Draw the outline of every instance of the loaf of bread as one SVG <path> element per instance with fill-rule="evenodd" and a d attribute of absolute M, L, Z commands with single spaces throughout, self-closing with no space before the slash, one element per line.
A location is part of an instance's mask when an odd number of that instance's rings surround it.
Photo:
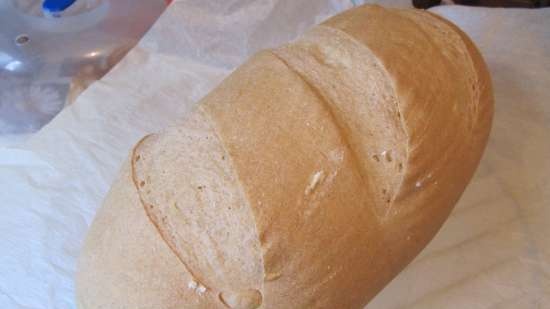
<path fill-rule="evenodd" d="M 80 258 L 77 279 L 77 302 L 80 309 L 297 308 L 357 309 L 362 308 L 426 246 L 448 216 L 469 181 L 481 157 L 490 130 L 493 108 L 490 78 L 482 58 L 470 40 L 456 26 L 426 11 L 387 9 L 376 6 L 360 6 L 329 19 L 290 44 L 256 54 L 207 95 L 185 121 L 160 133 L 146 136 L 135 147 L 93 223 Z"/>

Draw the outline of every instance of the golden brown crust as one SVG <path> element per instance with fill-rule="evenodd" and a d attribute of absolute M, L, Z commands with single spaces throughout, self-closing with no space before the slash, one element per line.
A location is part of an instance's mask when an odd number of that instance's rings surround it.
<path fill-rule="evenodd" d="M 366 302 L 368 287 L 380 286 L 381 273 L 387 269 L 385 259 L 370 259 L 385 250 L 382 244 L 373 236 L 381 233 L 373 205 L 373 198 L 368 192 L 357 168 L 357 160 L 336 120 L 318 93 L 283 62 L 269 52 L 263 52 L 253 57 L 202 101 L 201 106 L 213 119 L 218 133 L 233 161 L 255 216 L 262 249 L 265 273 L 277 278 L 264 283 L 264 308 L 355 308 Z M 240 125 L 235 127 L 236 119 Z"/>
<path fill-rule="evenodd" d="M 484 91 L 482 96 L 478 95 L 473 87 L 481 87 L 488 90 L 484 85 L 490 85 L 487 70 L 478 53 L 472 53 L 464 39 L 464 35 L 448 22 L 444 22 L 430 14 L 420 10 L 389 10 L 375 6 L 364 6 L 329 19 L 324 24 L 344 31 L 366 45 L 381 61 L 393 80 L 408 136 L 408 161 L 405 165 L 405 176 L 395 203 L 391 206 L 393 213 L 385 222 L 386 229 L 393 232 L 386 234 L 386 241 L 396 252 L 389 255 L 396 272 L 406 265 L 433 236 L 446 218 L 475 170 L 487 138 L 491 122 L 492 98 Z"/>
<path fill-rule="evenodd" d="M 357 168 L 370 195 L 374 197 L 374 206 L 378 217 L 386 217 L 403 179 L 404 165 L 407 161 L 407 135 L 391 78 L 380 62 L 368 48 L 344 32 L 329 27 L 319 26 L 310 31 L 298 41 L 275 50 L 276 54 L 294 71 L 317 91 L 340 129 L 342 136 L 346 139 L 352 153 L 357 159 Z"/>
<path fill-rule="evenodd" d="M 115 295 L 124 298 L 108 308 L 149 308 L 141 294 L 157 297 L 154 308 L 172 308 L 177 303 L 186 308 L 361 308 L 389 282 L 431 239 L 445 220 L 473 174 L 484 148 L 490 128 L 493 104 L 489 75 L 481 57 L 469 39 L 452 24 L 426 12 L 409 10 L 390 10 L 375 6 L 362 6 L 331 18 L 296 42 L 274 50 L 259 53 L 239 68 L 204 99 L 190 117 L 200 119 L 197 132 L 210 137 L 210 141 L 183 142 L 186 136 L 194 136 L 193 123 L 162 133 L 154 143 L 139 145 L 135 150 L 148 156 L 134 167 L 135 184 L 125 175 L 114 187 L 91 231 L 81 262 L 78 290 L 83 308 L 94 309 L 113 303 Z M 143 290 L 144 285 L 158 286 L 164 278 L 149 271 L 129 282 L 133 289 L 122 287 L 126 274 L 136 272 L 156 258 L 169 259 L 171 264 L 157 267 L 172 285 L 164 291 Z M 129 228 L 131 220 L 148 232 L 144 246 L 162 246 L 152 257 L 141 257 L 145 249 L 136 243 L 135 227 Z M 161 205 L 151 218 L 173 251 L 161 239 L 141 207 L 140 218 L 136 218 L 138 196 L 147 204 Z M 187 187 L 199 180 L 208 183 L 207 199 L 192 199 L 196 191 Z M 110 242 L 100 236 L 122 224 L 129 234 Z M 124 264 L 120 251 L 109 249 L 126 242 L 132 246 L 130 264 Z M 193 291 L 177 292 L 173 285 L 182 285 L 176 277 L 191 281 Z M 121 213 L 136 214 L 125 220 L 105 219 L 104 212 Z M 173 202 L 184 203 L 185 214 L 171 214 L 168 210 Z M 197 284 L 205 283 L 205 292 L 197 294 Z M 181 221 L 207 222 L 194 227 Z M 173 268 L 181 272 L 175 277 L 167 274 Z M 215 232 L 220 225 L 228 235 Z M 221 208 L 232 204 L 236 211 Z M 177 254 L 182 261 L 174 266 Z M 185 240 L 191 234 L 197 241 Z M 239 239 L 249 239 L 245 246 Z M 102 268 L 97 276 L 94 267 Z"/>

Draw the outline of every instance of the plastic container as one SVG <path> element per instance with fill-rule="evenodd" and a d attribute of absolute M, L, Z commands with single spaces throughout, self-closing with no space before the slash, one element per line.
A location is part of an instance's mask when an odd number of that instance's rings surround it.
<path fill-rule="evenodd" d="M 36 131 L 53 118 L 65 105 L 70 103 L 92 82 L 100 78 L 132 48 L 165 9 L 167 3 L 163 0 L 0 0 L 0 134 L 22 134 Z"/>

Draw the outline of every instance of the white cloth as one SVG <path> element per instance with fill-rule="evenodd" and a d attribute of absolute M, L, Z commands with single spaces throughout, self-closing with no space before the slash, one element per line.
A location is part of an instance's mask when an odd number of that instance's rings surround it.
<path fill-rule="evenodd" d="M 77 101 L 62 112 L 46 127 L 17 146 L 0 148 L 0 306 L 8 309 L 53 308 L 75 308 L 73 278 L 77 257 L 87 229 L 128 152 L 135 142 L 146 133 L 160 130 L 186 113 L 192 105 L 253 52 L 291 40 L 315 23 L 352 6 L 352 1 L 338 0 L 301 1 L 285 0 L 253 1 L 203 1 L 183 0 L 174 2 L 140 43 L 109 74 L 86 90 Z M 429 247 L 369 305 L 370 309 L 422 308 L 550 308 L 550 237 L 546 222 L 550 222 L 550 139 L 544 135 L 550 128 L 550 94 L 546 88 L 550 83 L 550 9 L 532 10 L 511 10 L 451 7 L 436 8 L 437 13 L 449 18 L 463 28 L 476 42 L 484 54 L 493 75 L 497 105 L 495 123 L 489 147 L 479 171 L 450 219 Z M 391 5 L 410 6 L 408 1 L 394 0 Z"/>

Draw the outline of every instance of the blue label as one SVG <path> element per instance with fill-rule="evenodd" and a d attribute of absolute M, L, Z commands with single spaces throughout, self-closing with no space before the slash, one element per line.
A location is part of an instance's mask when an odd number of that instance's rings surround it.
<path fill-rule="evenodd" d="M 44 11 L 53 12 L 61 12 L 63 11 L 72 5 L 77 0 L 44 0 L 43 4 L 42 6 Z"/>

